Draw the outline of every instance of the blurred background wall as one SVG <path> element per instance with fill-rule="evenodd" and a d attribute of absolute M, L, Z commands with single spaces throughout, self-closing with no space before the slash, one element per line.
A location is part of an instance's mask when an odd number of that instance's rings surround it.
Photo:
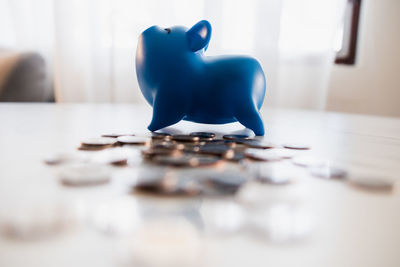
<path fill-rule="evenodd" d="M 329 110 L 392 116 L 400 116 L 400 1 L 396 0 L 364 0 L 361 12 L 357 63 L 353 66 L 349 66 L 337 65 L 333 67 L 329 87 L 329 94 L 327 106 Z"/>
<path fill-rule="evenodd" d="M 183 25 L 189 27 L 201 19 L 208 19 L 214 28 L 207 55 L 234 54 L 247 54 L 255 57 L 261 62 L 267 77 L 267 95 L 266 106 L 319 109 L 396 116 L 400 116 L 399 97 L 399 79 L 397 73 L 400 61 L 398 28 L 399 22 L 400 0 L 362 0 L 359 38 L 356 64 L 350 66 L 334 65 L 335 52 L 340 48 L 341 42 L 338 33 L 343 25 L 344 7 L 348 0 L 198 0 L 194 1 L 178 0 L 73 0 L 69 1 L 55 0 L 0 0 L 0 48 L 7 59 L 14 53 L 41 57 L 43 61 L 37 60 L 37 67 L 32 67 L 41 75 L 46 86 L 51 89 L 57 102 L 112 102 L 145 103 L 138 87 L 134 67 L 134 58 L 138 35 L 148 27 L 155 24 L 162 26 Z M 25 60 L 16 64 L 3 64 L 3 66 L 33 65 L 26 63 L 26 57 L 21 57 Z M 44 93 L 45 98 L 51 100 L 51 95 Z M 2 65 L 0 53 L 0 83 Z"/>

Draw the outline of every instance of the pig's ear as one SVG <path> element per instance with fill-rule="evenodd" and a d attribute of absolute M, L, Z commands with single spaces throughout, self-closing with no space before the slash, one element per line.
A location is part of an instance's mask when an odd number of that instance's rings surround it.
<path fill-rule="evenodd" d="M 204 48 L 207 49 L 211 36 L 211 25 L 208 21 L 204 20 L 202 20 L 196 24 L 190 29 L 187 32 L 187 37 L 189 44 L 189 48 L 194 52 Z"/>

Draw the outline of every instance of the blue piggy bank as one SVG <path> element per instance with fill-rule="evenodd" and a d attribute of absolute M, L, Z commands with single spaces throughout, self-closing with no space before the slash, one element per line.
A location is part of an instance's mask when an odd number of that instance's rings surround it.
<path fill-rule="evenodd" d="M 209 57 L 204 55 L 211 37 L 211 26 L 208 21 L 204 20 L 199 22 L 189 29 L 179 26 L 164 29 L 157 26 L 150 27 L 140 35 L 136 55 L 136 69 L 138 81 L 142 93 L 149 104 L 153 106 L 153 117 L 148 129 L 154 131 L 176 123 L 182 120 L 211 124 L 223 124 L 238 121 L 246 127 L 254 131 L 255 135 L 264 135 L 264 126 L 259 111 L 263 103 L 265 92 L 265 78 L 262 68 L 256 59 L 243 56 L 231 56 Z"/>

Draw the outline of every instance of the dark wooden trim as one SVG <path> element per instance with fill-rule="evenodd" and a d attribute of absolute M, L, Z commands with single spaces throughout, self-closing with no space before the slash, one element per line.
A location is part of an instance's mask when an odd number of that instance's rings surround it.
<path fill-rule="evenodd" d="M 350 36 L 349 40 L 347 44 L 343 44 L 343 46 L 347 46 L 349 47 L 348 52 L 347 54 L 341 57 L 336 56 L 335 63 L 338 64 L 354 65 L 356 61 L 357 47 L 358 36 L 359 22 L 361 2 L 361 0 L 348 0 L 347 7 L 345 8 L 350 8 L 352 9 L 351 16 L 351 20 L 349 21 L 345 21 L 345 23 L 351 23 L 350 29 Z"/>

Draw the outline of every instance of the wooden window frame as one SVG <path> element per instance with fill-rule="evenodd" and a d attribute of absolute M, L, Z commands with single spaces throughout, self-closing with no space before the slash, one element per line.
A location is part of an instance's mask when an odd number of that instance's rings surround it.
<path fill-rule="evenodd" d="M 360 11 L 361 5 L 361 0 L 348 0 L 346 7 L 346 14 L 344 20 L 344 27 L 342 39 L 342 45 L 341 49 L 337 52 L 335 62 L 337 64 L 354 65 L 356 62 L 357 50 L 357 46 L 359 26 Z"/>

